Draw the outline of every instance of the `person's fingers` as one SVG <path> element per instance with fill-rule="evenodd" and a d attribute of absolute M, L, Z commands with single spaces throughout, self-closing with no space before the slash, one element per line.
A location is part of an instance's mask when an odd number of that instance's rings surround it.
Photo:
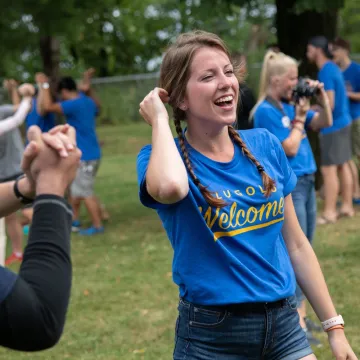
<path fill-rule="evenodd" d="M 168 96 L 169 95 L 167 91 L 165 89 L 161 88 L 156 88 L 159 95 L 164 95 Z"/>
<path fill-rule="evenodd" d="M 42 134 L 41 130 L 38 126 L 34 125 L 30 127 L 27 133 L 27 137 L 29 141 L 29 142 L 34 141 L 38 143 L 38 144 L 42 144 Z"/>
<path fill-rule="evenodd" d="M 38 147 L 36 142 L 32 141 L 26 146 L 26 147 L 24 151 L 23 156 L 21 163 L 21 167 L 24 172 L 28 171 L 30 168 L 32 162 L 36 156 L 38 152 Z"/>
<path fill-rule="evenodd" d="M 162 101 L 163 103 L 167 103 L 169 100 L 169 96 L 167 91 L 161 88 L 158 88 L 158 87 L 153 90 L 153 94 L 158 96 Z"/>
<path fill-rule="evenodd" d="M 61 132 L 66 134 L 68 131 L 70 127 L 70 125 L 66 124 L 64 125 L 59 125 L 49 130 L 48 133 L 50 133 L 52 135 L 57 134 L 55 133 Z"/>
<path fill-rule="evenodd" d="M 68 152 L 66 148 L 66 146 L 60 137 L 59 134 L 51 135 L 48 133 L 42 133 L 42 138 L 47 145 L 57 151 L 61 157 L 65 158 L 68 157 Z"/>
<path fill-rule="evenodd" d="M 74 127 L 70 126 L 69 126 L 67 130 L 66 134 L 70 140 L 70 141 L 74 146 L 75 147 L 77 146 L 76 137 L 76 131 Z"/>
<path fill-rule="evenodd" d="M 170 99 L 168 95 L 164 93 L 159 93 L 159 96 L 163 103 L 168 103 Z"/>
<path fill-rule="evenodd" d="M 70 152 L 74 150 L 75 149 L 75 145 L 69 136 L 66 135 L 61 132 L 58 132 L 58 133 L 49 136 L 55 136 L 59 139 L 58 140 L 62 142 L 66 150 Z M 47 141 L 50 139 L 50 138 L 45 135 L 46 133 L 45 134 L 44 132 L 43 137 L 44 142 L 50 146 L 52 146 L 52 142 L 49 145 Z M 53 140 L 49 140 L 51 141 Z"/>

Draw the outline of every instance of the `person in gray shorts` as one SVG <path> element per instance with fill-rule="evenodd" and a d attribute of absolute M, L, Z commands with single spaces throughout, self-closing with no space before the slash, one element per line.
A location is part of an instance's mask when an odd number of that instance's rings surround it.
<path fill-rule="evenodd" d="M 324 88 L 328 96 L 333 115 L 333 126 L 320 130 L 321 166 L 321 172 L 323 177 L 324 187 L 324 209 L 322 215 L 318 219 L 318 224 L 334 223 L 339 216 L 353 216 L 354 212 L 352 199 L 353 193 L 353 181 L 349 162 L 352 156 L 351 141 L 351 119 L 345 84 L 343 77 L 340 70 L 336 64 L 331 61 L 332 55 L 330 51 L 328 40 L 322 36 L 318 36 L 310 39 L 307 48 L 307 56 L 310 62 L 315 63 L 319 70 L 318 75 L 318 80 L 324 84 Z M 341 206 L 339 214 L 337 210 L 337 200 L 340 189 L 340 185 L 342 198 Z M 339 183 L 338 173 L 340 178 Z"/>
<path fill-rule="evenodd" d="M 81 162 L 74 182 L 70 188 L 70 202 L 73 208 L 74 217 L 73 228 L 80 228 L 79 214 L 80 206 L 83 200 L 92 221 L 92 226 L 80 230 L 78 234 L 89 236 L 104 232 L 101 215 L 101 208 L 98 200 L 94 193 L 94 183 L 96 174 L 99 166 L 101 155 L 101 151 L 96 132 L 96 116 L 98 112 L 98 104 L 90 97 L 79 91 L 75 82 L 71 77 L 65 77 L 61 79 L 58 85 L 58 92 L 62 100 L 57 103 L 52 102 L 47 77 L 43 74 L 37 74 L 37 79 L 39 83 L 39 105 L 45 112 L 54 112 L 60 114 L 65 115 L 67 123 L 75 128 L 76 132 L 77 145 L 82 152 Z"/>
<path fill-rule="evenodd" d="M 352 154 L 355 159 L 360 160 L 360 64 L 353 61 L 350 57 L 350 51 L 351 49 L 349 41 L 338 37 L 332 41 L 332 55 L 333 53 L 335 63 L 340 67 L 346 84 L 347 96 L 349 100 L 350 112 L 352 119 L 352 127 L 351 131 L 352 145 Z M 350 160 L 350 165 L 352 172 L 354 183 L 354 188 L 353 203 L 360 206 L 360 193 L 359 170 L 354 160 Z"/>
<path fill-rule="evenodd" d="M 100 164 L 100 160 L 94 160 L 90 161 L 81 161 L 81 162 L 74 180 L 70 187 L 70 191 L 72 196 L 80 198 L 88 198 L 94 194 L 94 188 L 95 178 Z"/>

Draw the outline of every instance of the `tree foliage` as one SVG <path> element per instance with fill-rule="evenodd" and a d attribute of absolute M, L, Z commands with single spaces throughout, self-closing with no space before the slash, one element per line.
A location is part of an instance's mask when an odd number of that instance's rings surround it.
<path fill-rule="evenodd" d="M 225 39 L 231 50 L 243 50 L 252 52 L 264 47 L 266 43 L 276 41 L 276 31 L 274 25 L 275 1 L 271 0 L 159 0 L 155 3 L 151 0 L 15 0 L 7 10 L 6 16 L 0 18 L 0 31 L 1 35 L 0 49 L 4 55 L 0 58 L 1 75 L 23 77 L 43 68 L 43 61 L 39 46 L 41 39 L 46 36 L 57 38 L 60 43 L 60 71 L 77 75 L 90 65 L 99 69 L 99 75 L 104 76 L 151 71 L 156 70 L 160 62 L 162 52 L 169 42 L 181 32 L 196 29 L 201 29 L 215 32 Z M 310 10 L 323 11 L 327 8 L 338 9 L 344 5 L 344 0 L 292 0 L 294 13 L 300 14 Z M 355 14 L 356 0 L 346 0 L 350 5 L 343 10 L 343 30 L 346 34 L 354 30 L 357 23 Z"/>

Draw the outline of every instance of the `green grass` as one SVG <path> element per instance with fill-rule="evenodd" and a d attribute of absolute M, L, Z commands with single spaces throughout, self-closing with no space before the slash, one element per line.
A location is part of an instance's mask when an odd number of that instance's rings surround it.
<path fill-rule="evenodd" d="M 144 207 L 139 203 L 136 177 L 136 156 L 141 147 L 150 141 L 150 127 L 140 123 L 118 127 L 106 127 L 99 130 L 100 139 L 104 141 L 104 155 L 97 182 L 97 192 L 106 204 L 111 214 L 111 220 L 106 229 L 106 233 L 93 238 L 72 237 L 72 252 L 74 271 L 72 296 L 65 331 L 60 343 L 53 349 L 35 354 L 26 354 L 0 349 L 0 359 L 12 360 L 35 359 L 113 360 L 117 359 L 136 360 L 140 359 L 153 360 L 167 360 L 172 358 L 175 319 L 177 315 L 177 289 L 171 278 L 172 251 L 156 213 Z M 347 321 L 347 335 L 355 351 L 360 354 L 360 335 L 356 326 L 360 323 L 359 299 L 360 273 L 359 259 L 360 249 L 360 239 L 358 234 L 360 215 L 353 219 L 344 219 L 339 224 L 318 228 L 316 237 L 315 248 L 321 263 L 337 308 Z M 316 352 L 318 359 L 327 360 L 332 359 L 325 335 L 321 335 L 324 345 L 323 349 Z"/>

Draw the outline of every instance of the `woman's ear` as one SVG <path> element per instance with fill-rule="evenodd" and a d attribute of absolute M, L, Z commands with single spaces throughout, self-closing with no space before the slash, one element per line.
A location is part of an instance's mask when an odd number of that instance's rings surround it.
<path fill-rule="evenodd" d="M 186 111 L 188 108 L 188 107 L 185 100 L 184 100 L 180 103 L 179 107 L 182 111 Z"/>

